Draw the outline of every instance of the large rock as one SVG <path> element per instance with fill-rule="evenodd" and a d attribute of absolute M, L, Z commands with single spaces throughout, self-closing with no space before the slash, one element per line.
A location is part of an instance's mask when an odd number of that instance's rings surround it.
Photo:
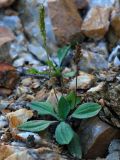
<path fill-rule="evenodd" d="M 48 5 L 49 13 L 51 20 L 51 24 L 52 22 L 53 29 L 55 36 L 56 39 L 58 44 L 62 44 L 70 42 L 72 40 L 74 40 L 79 37 L 80 39 L 81 26 L 82 20 L 79 14 L 76 9 L 76 6 L 74 2 L 69 0 L 48 0 Z"/>
<path fill-rule="evenodd" d="M 0 8 L 7 7 L 11 5 L 15 0 L 0 0 Z"/>
<path fill-rule="evenodd" d="M 5 28 L 7 27 L 2 27 L 1 25 L 0 30 L 0 61 L 9 62 L 11 62 L 11 59 L 9 54 L 10 42 L 15 39 L 13 32 L 9 29 Z"/>
<path fill-rule="evenodd" d="M 111 17 L 111 25 L 116 35 L 116 36 L 120 38 L 120 11 L 118 10 L 113 10 Z"/>
<path fill-rule="evenodd" d="M 19 75 L 14 67 L 6 63 L 0 63 L 0 95 L 5 96 L 5 95 L 9 95 L 15 87 L 19 79 Z"/>
<path fill-rule="evenodd" d="M 103 0 L 105 1 L 101 0 L 88 0 L 90 8 L 91 7 L 96 7 L 94 6 L 105 7 L 113 7 L 117 2 L 117 0 Z"/>
<path fill-rule="evenodd" d="M 81 30 L 87 37 L 98 40 L 103 38 L 107 32 L 109 27 L 110 22 L 109 21 L 110 12 L 110 8 L 106 7 L 94 7 L 90 9 L 87 14 L 84 20 L 82 25 Z"/>
<path fill-rule="evenodd" d="M 85 6 L 86 8 L 88 4 L 88 0 L 75 0 L 75 2 L 77 6 L 78 10 L 79 8 L 80 10 L 85 8 Z"/>
<path fill-rule="evenodd" d="M 84 120 L 81 124 L 81 126 L 79 132 L 80 137 L 81 141 L 81 146 L 83 147 L 84 157 L 87 159 L 94 159 L 98 157 L 104 157 L 104 156 L 106 153 L 108 147 L 112 139 L 117 137 L 118 136 L 119 136 L 120 131 L 116 129 L 111 127 L 111 126 L 103 122 L 97 117 L 96 117 L 89 120 Z"/>
<path fill-rule="evenodd" d="M 81 70 L 84 71 L 89 72 L 93 71 L 104 70 L 108 69 L 108 63 L 105 59 L 105 56 L 98 53 L 92 52 L 88 50 L 82 49 L 81 51 L 83 56 L 80 61 L 79 65 Z"/>

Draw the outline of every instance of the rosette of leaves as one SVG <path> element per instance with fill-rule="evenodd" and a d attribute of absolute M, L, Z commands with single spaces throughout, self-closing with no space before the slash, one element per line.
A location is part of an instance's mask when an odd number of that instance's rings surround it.
<path fill-rule="evenodd" d="M 74 92 L 70 92 L 67 96 L 61 96 L 61 97 L 58 102 L 58 105 L 57 112 L 54 108 L 50 103 L 46 101 L 44 102 L 40 102 L 34 101 L 29 104 L 29 107 L 33 110 L 37 111 L 39 115 L 43 115 L 41 116 L 48 115 L 53 116 L 55 120 L 54 121 L 42 120 L 33 120 L 26 122 L 19 126 L 17 127 L 21 130 L 29 131 L 34 132 L 39 132 L 44 130 L 50 126 L 51 125 L 55 125 L 56 122 L 57 126 L 55 130 L 55 138 L 58 144 L 63 145 L 67 145 L 68 147 L 69 152 L 75 157 L 80 158 L 82 157 L 82 153 L 81 149 L 79 136 L 75 132 L 69 123 L 72 118 L 81 119 L 89 118 L 97 115 L 101 109 L 101 107 L 99 104 L 91 102 L 82 104 L 80 104 L 80 100 L 76 95 Z"/>

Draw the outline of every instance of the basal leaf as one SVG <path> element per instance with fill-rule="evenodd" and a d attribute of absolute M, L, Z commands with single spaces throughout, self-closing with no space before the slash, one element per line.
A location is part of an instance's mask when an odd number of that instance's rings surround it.
<path fill-rule="evenodd" d="M 34 101 L 32 102 L 28 105 L 31 109 L 32 109 L 37 111 L 39 115 L 51 115 L 55 117 L 56 119 L 57 117 L 57 115 L 54 111 L 54 107 L 48 102 L 40 102 Z"/>
<path fill-rule="evenodd" d="M 77 158 L 81 159 L 82 157 L 82 149 L 81 148 L 79 136 L 75 133 L 74 134 L 74 135 L 71 141 L 68 145 L 69 146 L 67 146 L 69 151 L 71 154 L 72 155 Z"/>
<path fill-rule="evenodd" d="M 72 91 L 65 97 L 68 102 L 69 102 L 70 108 L 70 109 L 74 109 L 75 105 L 76 103 L 76 105 L 80 103 L 80 98 L 78 97 L 76 97 L 76 95 L 74 91 Z"/>
<path fill-rule="evenodd" d="M 57 55 L 59 59 L 60 67 L 65 57 L 70 49 L 71 46 L 70 45 L 68 46 L 64 46 L 64 47 L 59 49 L 57 53 Z"/>
<path fill-rule="evenodd" d="M 95 103 L 85 103 L 81 105 L 73 112 L 74 113 L 70 116 L 72 117 L 81 119 L 88 118 L 92 117 L 98 114 L 101 109 L 101 106 L 99 104 Z"/>
<path fill-rule="evenodd" d="M 58 104 L 58 116 L 63 120 L 65 120 L 70 111 L 70 106 L 66 99 L 62 96 L 59 101 Z"/>
<path fill-rule="evenodd" d="M 74 76 L 75 76 L 76 72 L 74 71 L 70 71 L 72 72 L 64 73 L 63 76 L 65 78 L 70 78 Z"/>
<path fill-rule="evenodd" d="M 57 142 L 62 145 L 69 144 L 71 141 L 74 135 L 74 131 L 72 129 L 70 125 L 64 122 L 61 122 L 57 127 L 55 133 L 55 137 Z"/>
<path fill-rule="evenodd" d="M 56 122 L 57 121 L 53 121 L 39 120 L 34 120 L 26 122 L 19 126 L 18 125 L 18 129 L 27 131 L 36 132 L 42 131 L 46 129 L 48 126 L 49 128 L 49 124 L 50 125 Z"/>

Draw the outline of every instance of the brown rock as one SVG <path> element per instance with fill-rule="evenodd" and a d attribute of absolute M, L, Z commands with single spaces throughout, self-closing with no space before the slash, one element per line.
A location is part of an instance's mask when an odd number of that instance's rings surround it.
<path fill-rule="evenodd" d="M 15 128 L 19 125 L 25 122 L 33 116 L 33 112 L 34 111 L 25 109 L 22 109 L 18 110 L 14 112 L 9 113 L 8 112 L 7 117 L 9 121 L 9 124 L 11 128 Z"/>
<path fill-rule="evenodd" d="M 85 8 L 88 4 L 88 0 L 75 0 L 75 2 L 77 6 L 78 10 L 79 8 L 80 10 Z"/>
<path fill-rule="evenodd" d="M 13 33 L 11 33 L 13 32 L 8 29 L 4 27 L 0 27 L 0 47 L 5 43 L 6 43 L 13 40 L 15 38 Z M 1 3 L 1 2 L 0 1 L 0 3 Z"/>
<path fill-rule="evenodd" d="M 81 30 L 87 37 L 98 40 L 103 38 L 106 33 L 108 30 L 110 22 L 109 23 L 110 10 L 112 9 L 105 7 L 94 7 L 90 9 L 87 14 L 84 20 L 82 25 Z"/>
<path fill-rule="evenodd" d="M 10 42 L 15 39 L 14 35 L 11 30 L 8 29 L 4 27 L 0 27 L 0 63 L 2 61 L 7 62 L 11 62 L 12 61 L 10 55 L 9 54 Z"/>
<path fill-rule="evenodd" d="M 111 25 L 116 35 L 116 36 L 120 38 L 120 11 L 118 10 L 113 10 L 111 17 Z"/>
<path fill-rule="evenodd" d="M 0 145 L 0 160 L 5 160 L 6 158 L 14 153 L 18 152 L 19 151 L 24 150 L 24 147 L 20 147 L 19 149 L 19 147 L 15 147 L 8 145 Z"/>
<path fill-rule="evenodd" d="M 87 159 L 94 159 L 98 157 L 104 157 L 105 154 L 112 139 L 119 137 L 120 131 L 103 122 L 97 117 L 91 119 L 83 121 L 80 128 L 79 133 L 81 141 L 81 144 L 83 148 L 84 153 L 84 157 Z"/>
<path fill-rule="evenodd" d="M 0 0 L 0 8 L 7 7 L 11 5 L 15 0 Z"/>
<path fill-rule="evenodd" d="M 16 70 L 16 68 L 6 63 L 0 63 L 0 88 L 2 89 L 6 88 L 4 89 L 13 89 L 15 86 L 19 78 L 19 76 Z M 3 92 L 4 94 L 4 91 Z"/>
<path fill-rule="evenodd" d="M 58 44 L 62 44 L 67 43 L 74 39 L 74 40 L 79 37 L 80 39 L 81 28 L 80 30 L 81 26 L 82 20 L 78 12 L 77 11 L 76 6 L 74 2 L 75 1 L 65 0 L 48 0 L 48 5 L 49 13 L 51 20 L 56 40 Z"/>

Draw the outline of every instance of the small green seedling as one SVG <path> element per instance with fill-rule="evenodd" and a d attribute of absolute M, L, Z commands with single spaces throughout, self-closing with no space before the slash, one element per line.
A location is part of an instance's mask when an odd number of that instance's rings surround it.
<path fill-rule="evenodd" d="M 62 96 L 60 99 L 59 98 L 57 112 L 54 108 L 49 102 L 40 102 L 34 101 L 29 104 L 29 107 L 32 109 L 37 111 L 39 115 L 48 115 L 53 116 L 55 120 L 54 121 L 42 120 L 34 120 L 26 122 L 19 126 L 17 127 L 21 130 L 24 130 L 34 132 L 39 132 L 44 130 L 50 126 L 51 125 L 57 124 L 57 126 L 55 130 L 55 138 L 58 144 L 63 145 L 67 145 L 68 147 L 69 152 L 75 157 L 80 158 L 82 157 L 82 155 L 79 137 L 75 132 L 69 123 L 72 118 L 81 119 L 89 118 L 97 115 L 101 109 L 101 107 L 99 104 L 90 102 L 91 103 L 85 103 L 80 105 L 80 99 L 75 96 L 77 95 L 73 92 L 71 92 L 66 96 Z"/>

